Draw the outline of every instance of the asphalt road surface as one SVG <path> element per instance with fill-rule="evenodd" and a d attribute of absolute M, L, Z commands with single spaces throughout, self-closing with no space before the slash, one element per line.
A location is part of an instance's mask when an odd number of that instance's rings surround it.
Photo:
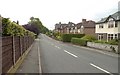
<path fill-rule="evenodd" d="M 78 46 L 80 47 L 67 43 L 65 43 L 57 41 L 43 34 L 42 34 L 39 36 L 40 40 L 39 44 L 40 50 L 40 55 L 41 59 L 42 71 L 44 73 L 105 73 L 109 75 L 114 75 L 114 73 L 118 73 L 118 58 L 117 54 L 112 54 L 111 52 L 111 54 L 102 52 L 98 50 L 94 51 L 96 49 L 85 48 Z"/>

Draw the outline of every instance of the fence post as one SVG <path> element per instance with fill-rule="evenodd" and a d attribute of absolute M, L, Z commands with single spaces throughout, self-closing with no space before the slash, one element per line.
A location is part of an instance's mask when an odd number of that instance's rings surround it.
<path fill-rule="evenodd" d="M 20 43 L 20 53 L 22 57 L 22 43 L 21 36 L 19 37 Z"/>
<path fill-rule="evenodd" d="M 13 35 L 12 39 L 13 45 L 12 44 L 13 48 L 13 68 L 15 64 L 15 39 Z"/>

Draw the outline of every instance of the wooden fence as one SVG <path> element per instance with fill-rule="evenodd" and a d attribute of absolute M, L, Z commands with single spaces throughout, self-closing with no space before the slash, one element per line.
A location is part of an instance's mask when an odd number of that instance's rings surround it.
<path fill-rule="evenodd" d="M 35 39 L 29 36 L 20 37 L 18 36 L 11 37 L 13 36 L 9 36 L 7 37 L 2 37 L 2 73 L 6 73 L 12 66 L 14 66 L 17 61 L 20 57 L 21 56 L 22 56 L 25 51 L 30 47 L 34 40 Z"/>

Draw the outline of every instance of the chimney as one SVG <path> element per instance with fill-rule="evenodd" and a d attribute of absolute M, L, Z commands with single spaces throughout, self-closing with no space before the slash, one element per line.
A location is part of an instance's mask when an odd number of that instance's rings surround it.
<path fill-rule="evenodd" d="M 19 26 L 19 21 L 17 19 L 17 23 Z"/>
<path fill-rule="evenodd" d="M 61 22 L 58 23 L 61 25 Z"/>
<path fill-rule="evenodd" d="M 85 23 L 86 21 L 86 19 L 82 19 L 82 23 Z"/>

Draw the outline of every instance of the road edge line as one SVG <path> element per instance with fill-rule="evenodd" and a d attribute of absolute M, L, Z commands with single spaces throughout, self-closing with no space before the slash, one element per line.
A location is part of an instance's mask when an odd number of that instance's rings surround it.
<path fill-rule="evenodd" d="M 42 73 L 41 65 L 40 56 L 39 45 L 38 46 L 38 58 L 39 64 L 38 62 L 39 66 L 39 73 Z"/>

